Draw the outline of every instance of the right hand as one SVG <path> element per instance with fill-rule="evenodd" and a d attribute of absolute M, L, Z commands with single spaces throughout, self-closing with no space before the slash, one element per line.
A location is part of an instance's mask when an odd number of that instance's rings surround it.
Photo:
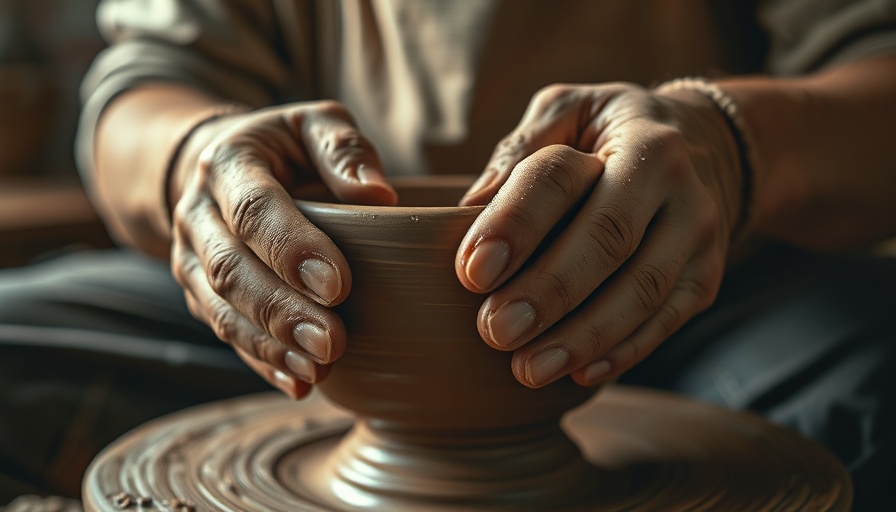
<path fill-rule="evenodd" d="M 293 398 L 299 398 L 327 374 L 327 365 L 343 354 L 346 331 L 339 317 L 329 308 L 343 301 L 349 292 L 352 278 L 346 260 L 330 239 L 300 214 L 287 190 L 300 192 L 306 185 L 323 184 L 338 200 L 360 204 L 393 205 L 398 200 L 394 189 L 383 179 L 382 166 L 370 142 L 359 133 L 346 109 L 333 101 L 297 104 L 226 116 L 200 126 L 187 142 L 206 144 L 198 159 L 182 158 L 174 171 L 183 185 L 181 193 L 172 192 L 173 216 L 171 265 L 174 276 L 183 287 L 190 313 L 210 326 L 218 337 L 233 346 L 241 358 L 267 381 Z"/>

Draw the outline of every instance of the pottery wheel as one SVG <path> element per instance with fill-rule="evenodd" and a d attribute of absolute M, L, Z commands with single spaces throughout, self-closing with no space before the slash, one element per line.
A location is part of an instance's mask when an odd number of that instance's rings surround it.
<path fill-rule="evenodd" d="M 576 510 L 594 511 L 758 511 L 849 510 L 851 494 L 850 478 L 838 461 L 822 447 L 794 433 L 749 414 L 733 412 L 659 392 L 609 385 L 592 401 L 565 416 L 563 427 L 597 469 L 592 496 Z M 83 500 L 87 511 L 143 510 L 206 511 L 274 511 L 327 510 L 310 485 L 316 464 L 352 425 L 351 416 L 317 395 L 296 403 L 274 394 L 262 394 L 197 407 L 150 422 L 117 440 L 94 461 L 85 479 Z M 517 509 L 526 510 L 525 499 Z"/>

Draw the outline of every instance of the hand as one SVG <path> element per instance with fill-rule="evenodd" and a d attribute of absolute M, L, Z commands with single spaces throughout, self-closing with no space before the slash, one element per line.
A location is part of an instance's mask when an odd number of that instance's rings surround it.
<path fill-rule="evenodd" d="M 201 126 L 191 138 L 210 142 L 202 151 L 198 162 L 179 161 L 177 172 L 184 185 L 173 212 L 172 270 L 183 289 L 192 315 L 211 326 L 218 337 L 231 344 L 248 364 L 273 385 L 296 399 L 327 374 L 327 365 L 339 357 L 345 346 L 345 328 L 336 314 L 327 308 L 345 300 L 351 286 L 351 275 L 345 259 L 331 241 L 300 214 L 287 190 L 303 190 L 305 186 L 322 183 L 340 200 L 354 203 L 389 205 L 396 203 L 396 192 L 383 180 L 380 162 L 370 143 L 360 135 L 344 107 L 329 101 L 295 105 L 224 117 Z"/>
<path fill-rule="evenodd" d="M 496 349 L 514 351 L 512 369 L 518 381 L 530 387 L 540 387 L 569 373 L 581 385 L 594 385 L 615 377 L 645 357 L 673 332 L 714 300 L 721 280 L 732 230 L 741 209 L 741 172 L 736 145 L 724 117 L 710 98 L 693 91 L 671 91 L 661 94 L 628 83 L 593 86 L 550 86 L 535 96 L 518 127 L 499 144 L 481 177 L 462 200 L 462 204 L 488 204 L 459 247 L 455 268 L 463 285 L 474 292 L 491 292 L 479 311 L 478 329 L 485 342 Z"/>

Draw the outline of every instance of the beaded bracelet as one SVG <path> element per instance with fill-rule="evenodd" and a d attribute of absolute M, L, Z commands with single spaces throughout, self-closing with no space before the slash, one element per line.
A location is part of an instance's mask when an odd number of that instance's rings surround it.
<path fill-rule="evenodd" d="M 736 145 L 738 151 L 741 170 L 742 185 L 741 194 L 741 209 L 736 223 L 732 233 L 732 239 L 736 239 L 745 229 L 750 217 L 754 187 L 754 180 L 752 163 L 755 159 L 752 153 L 754 145 L 742 113 L 735 99 L 717 85 L 702 77 L 688 77 L 676 79 L 661 84 L 654 90 L 658 92 L 682 90 L 700 93 L 711 99 L 718 109 L 722 112 Z"/>

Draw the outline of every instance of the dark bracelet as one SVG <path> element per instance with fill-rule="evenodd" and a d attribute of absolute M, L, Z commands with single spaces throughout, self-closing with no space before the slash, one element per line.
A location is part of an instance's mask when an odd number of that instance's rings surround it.
<path fill-rule="evenodd" d="M 229 115 L 248 112 L 250 108 L 241 104 L 220 104 L 196 113 L 190 123 L 186 123 L 187 128 L 179 138 L 178 143 L 172 152 L 168 161 L 162 190 L 165 209 L 165 216 L 164 223 L 170 230 L 173 211 L 169 193 L 174 170 L 188 141 L 199 128 L 218 119 Z"/>
<path fill-rule="evenodd" d="M 750 218 L 754 188 L 754 179 L 752 163 L 756 161 L 751 152 L 755 148 L 744 118 L 735 100 L 727 93 L 717 85 L 705 78 L 699 77 L 678 78 L 661 84 L 656 88 L 657 92 L 683 90 L 698 92 L 710 98 L 722 113 L 725 119 L 736 145 L 739 156 L 742 182 L 740 212 L 736 223 L 732 231 L 732 240 L 737 239 L 745 230 Z"/>

